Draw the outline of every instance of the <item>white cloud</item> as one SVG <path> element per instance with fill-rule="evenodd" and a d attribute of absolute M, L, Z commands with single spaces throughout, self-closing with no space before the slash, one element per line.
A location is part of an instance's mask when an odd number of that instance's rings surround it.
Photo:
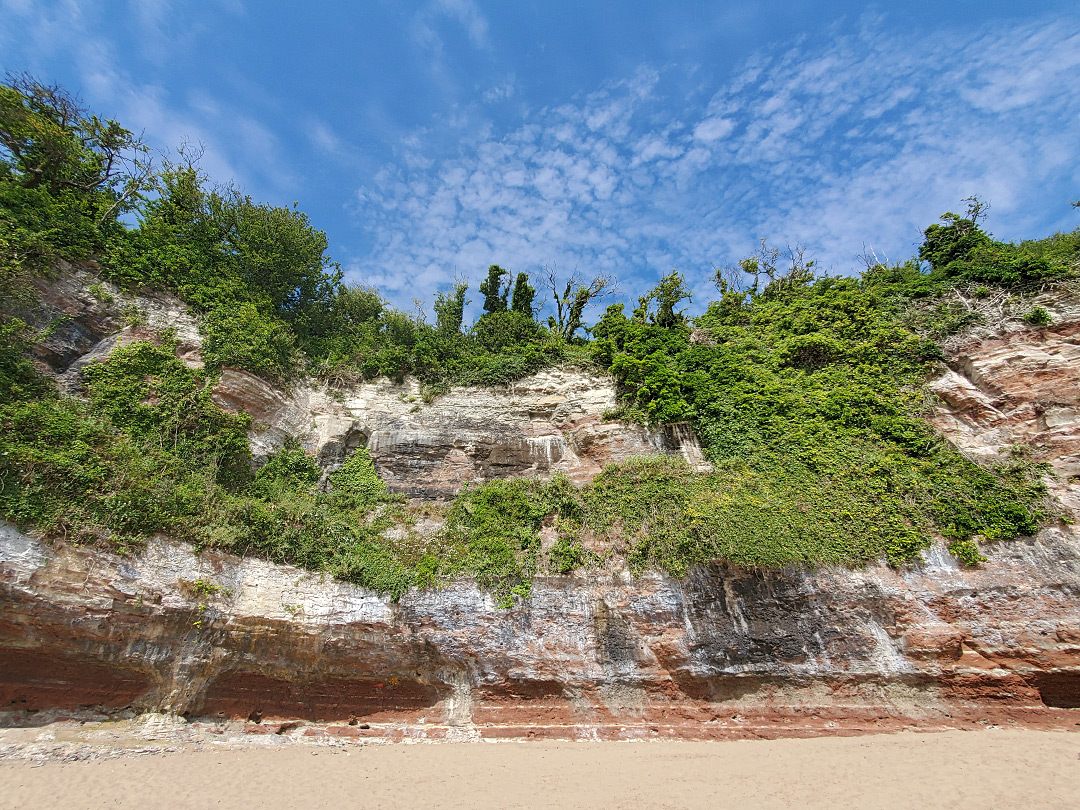
<path fill-rule="evenodd" d="M 514 76 L 510 75 L 501 82 L 485 91 L 480 99 L 486 104 L 492 104 L 508 100 L 513 97 L 516 91 L 516 81 Z"/>
<path fill-rule="evenodd" d="M 472 0 L 437 0 L 432 6 L 442 13 L 456 20 L 466 31 L 474 47 L 485 49 L 491 47 L 488 38 L 488 23 L 486 19 Z"/>
<path fill-rule="evenodd" d="M 934 39 L 886 35 L 877 23 L 866 23 L 857 35 L 835 37 L 823 50 L 818 42 L 797 42 L 755 59 L 717 90 L 704 107 L 660 94 L 660 73 L 648 67 L 572 102 L 532 111 L 519 126 L 468 142 L 451 156 L 414 142 L 413 151 L 427 156 L 426 165 L 386 167 L 389 183 L 367 184 L 360 195 L 360 216 L 370 229 L 373 249 L 349 264 L 352 274 L 378 280 L 392 297 L 428 295 L 463 272 L 476 280 L 491 261 L 529 271 L 547 263 L 619 274 L 635 292 L 675 265 L 701 290 L 712 266 L 731 262 L 752 251 L 759 238 L 807 245 L 825 269 L 846 272 L 857 268 L 855 258 L 865 242 L 899 260 L 913 254 L 921 229 L 974 192 L 993 202 L 992 220 L 1003 237 L 1022 236 L 1024 227 L 1069 227 L 1064 196 L 1061 217 L 1044 214 L 1056 201 L 1045 196 L 1050 183 L 1079 185 L 1080 33 L 1057 20 L 1010 30 L 985 30 L 963 39 L 954 31 Z M 431 287 L 417 290 L 418 276 Z"/>
<path fill-rule="evenodd" d="M 705 119 L 695 126 L 693 133 L 695 139 L 707 142 L 715 141 L 728 136 L 733 131 L 735 126 L 734 122 L 730 119 L 722 117 L 710 117 Z"/>
<path fill-rule="evenodd" d="M 5 62 L 18 60 L 18 64 L 45 78 L 56 59 L 79 76 L 78 86 L 88 106 L 105 117 L 114 118 L 136 133 L 142 132 L 150 145 L 163 152 L 174 150 L 184 143 L 204 145 L 206 151 L 200 166 L 218 182 L 233 181 L 260 194 L 294 191 L 298 181 L 284 157 L 277 135 L 253 115 L 225 105 L 211 94 L 194 87 L 183 100 L 172 96 L 160 83 L 134 77 L 123 68 L 114 43 L 115 23 L 108 20 L 108 3 L 89 0 L 61 0 L 51 3 L 35 3 L 30 10 L 8 1 L 0 18 L 0 30 L 17 14 L 24 37 L 5 53 Z M 130 4 L 133 22 L 140 39 L 159 48 L 168 38 L 162 27 L 174 17 L 170 0 L 141 0 Z M 243 6 L 226 2 L 227 11 L 240 12 Z"/>
<path fill-rule="evenodd" d="M 479 50 L 487 51 L 491 49 L 491 43 L 489 39 L 489 23 L 473 0 L 433 0 L 415 14 L 413 25 L 413 36 L 417 43 L 434 53 L 438 65 L 442 58 L 445 46 L 439 28 L 442 20 L 448 19 L 458 24 L 464 31 L 473 47 Z"/>

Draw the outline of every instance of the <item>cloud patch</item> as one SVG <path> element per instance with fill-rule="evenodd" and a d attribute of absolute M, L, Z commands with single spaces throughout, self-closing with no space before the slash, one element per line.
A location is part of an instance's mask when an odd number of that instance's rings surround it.
<path fill-rule="evenodd" d="M 348 263 L 351 276 L 377 282 L 393 298 L 428 296 L 463 273 L 475 280 L 492 261 L 526 271 L 554 262 L 568 269 L 614 273 L 636 291 L 675 266 L 701 291 L 713 269 L 752 252 L 758 240 L 805 244 L 827 270 L 851 272 L 865 243 L 897 260 L 911 256 L 922 228 L 972 193 L 992 202 L 992 221 L 1006 238 L 1032 235 L 1030 228 L 1072 228 L 1067 202 L 1079 187 L 1080 31 L 1057 20 L 1006 31 L 993 29 L 921 39 L 900 37 L 869 21 L 857 33 L 835 37 L 823 51 L 818 42 L 793 42 L 742 67 L 703 103 L 660 91 L 665 72 L 646 66 L 624 81 L 612 83 L 569 103 L 531 110 L 517 123 L 464 142 L 451 152 L 417 137 L 408 160 L 388 165 L 358 193 L 358 216 L 368 226 L 372 249 Z"/>

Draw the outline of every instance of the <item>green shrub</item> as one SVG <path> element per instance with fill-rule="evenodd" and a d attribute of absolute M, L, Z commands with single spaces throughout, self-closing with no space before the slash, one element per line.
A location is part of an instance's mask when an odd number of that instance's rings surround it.
<path fill-rule="evenodd" d="M 312 458 L 308 455 L 295 439 L 289 439 L 282 448 L 268 458 L 255 474 L 252 492 L 260 497 L 271 499 L 280 494 L 290 494 L 311 495 L 319 479 L 319 469 Z"/>
<path fill-rule="evenodd" d="M 6 318 L 0 315 L 0 402 L 10 402 L 38 397 L 49 398 L 53 393 L 51 387 L 42 375 L 36 371 L 33 364 L 27 357 L 33 337 L 25 323 L 17 318 Z"/>
<path fill-rule="evenodd" d="M 352 509 L 368 508 L 385 499 L 387 495 L 387 486 L 378 475 L 367 448 L 361 447 L 354 451 L 340 468 L 329 476 L 329 481 L 335 502 Z"/>
<path fill-rule="evenodd" d="M 543 334 L 541 328 L 529 313 L 510 310 L 485 313 L 476 323 L 474 330 L 479 344 L 485 349 L 491 352 L 500 352 L 510 348 L 538 342 Z"/>
<path fill-rule="evenodd" d="M 253 303 L 243 302 L 228 306 L 222 306 L 207 313 L 201 320 L 201 329 L 204 338 L 202 356 L 207 365 L 213 368 L 230 367 L 244 369 L 274 381 L 287 381 L 293 378 L 299 369 L 300 359 L 296 349 L 294 336 L 285 324 L 261 312 Z"/>
<path fill-rule="evenodd" d="M 965 566 L 974 567 L 987 560 L 980 552 L 978 546 L 972 539 L 953 541 L 949 546 L 949 551 L 961 561 Z"/>
<path fill-rule="evenodd" d="M 1035 306 L 1027 313 L 1023 317 L 1024 322 L 1034 326 L 1048 326 L 1052 324 L 1053 320 L 1048 311 L 1044 308 L 1040 306 Z"/>

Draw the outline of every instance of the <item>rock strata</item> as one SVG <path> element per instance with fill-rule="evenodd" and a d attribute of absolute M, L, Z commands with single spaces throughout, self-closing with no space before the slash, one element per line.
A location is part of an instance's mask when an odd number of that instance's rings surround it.
<path fill-rule="evenodd" d="M 654 429 L 604 418 L 618 404 L 614 378 L 597 372 L 571 369 L 548 370 L 503 388 L 457 388 L 429 402 L 422 395 L 420 382 L 410 378 L 399 384 L 385 378 L 342 389 L 305 385 L 286 390 L 245 371 L 225 368 L 212 396 L 220 406 L 252 415 L 251 448 L 257 464 L 293 437 L 316 459 L 325 475 L 339 467 L 353 450 L 366 446 L 391 490 L 426 499 L 451 497 L 466 483 L 514 476 L 545 477 L 563 472 L 579 485 L 592 479 L 605 464 L 641 454 L 680 454 L 698 470 L 709 469 L 695 435 L 689 425 L 672 425 Z M 133 295 L 97 278 L 93 264 L 77 266 L 60 261 L 50 275 L 35 279 L 35 305 L 17 308 L 17 314 L 43 335 L 36 347 L 40 368 L 56 379 L 64 393 L 79 394 L 82 389 L 82 369 L 121 346 L 168 331 L 178 340 L 177 355 L 190 366 L 201 367 L 201 340 L 196 319 L 179 299 L 166 294 Z"/>
<path fill-rule="evenodd" d="M 655 575 L 635 581 L 626 576 L 538 579 L 531 599 L 503 611 L 469 580 L 438 591 L 411 591 L 397 604 L 362 589 L 288 567 L 191 548 L 160 538 L 132 559 L 90 549 L 48 546 L 5 525 L 0 532 L 0 709 L 7 723 L 33 723 L 35 715 L 91 716 L 132 710 L 173 712 L 206 722 L 245 718 L 265 732 L 291 720 L 310 723 L 309 734 L 442 737 L 595 736 L 611 738 L 765 736 L 900 728 L 911 724 L 954 727 L 986 722 L 1065 727 L 1080 722 L 1080 540 L 1071 532 L 1048 528 L 1038 538 L 993 546 L 984 568 L 962 571 L 941 546 L 931 550 L 920 565 L 902 572 L 884 567 L 750 572 L 723 566 L 697 570 L 683 582 Z"/>
<path fill-rule="evenodd" d="M 1015 451 L 1049 464 L 1053 476 L 1048 479 L 1055 494 L 1074 510 L 1080 510 L 1080 490 L 1069 483 L 1080 474 L 1080 313 L 1075 306 L 1076 296 L 1047 295 L 1035 300 L 1057 314 L 1056 322 L 1047 327 L 1031 327 L 1018 320 L 1010 320 L 994 331 L 984 330 L 954 342 L 947 355 L 949 369 L 928 387 L 940 399 L 930 420 L 937 429 L 964 452 L 983 459 L 1006 458 Z"/>
<path fill-rule="evenodd" d="M 631 739 L 783 736 L 1003 724 L 1074 728 L 1080 723 L 1080 536 L 1070 523 L 1046 528 L 1037 537 L 985 546 L 986 564 L 967 570 L 937 544 L 912 568 L 742 570 L 727 566 L 700 568 L 681 581 L 653 574 L 636 580 L 619 569 L 586 577 L 537 578 L 530 599 L 503 610 L 473 582 L 461 579 L 440 590 L 409 591 L 399 602 L 310 572 L 212 551 L 202 553 L 160 536 L 135 556 L 43 542 L 4 523 L 0 527 L 0 723 L 29 726 L 60 717 L 91 718 L 158 712 L 183 715 L 213 732 L 225 723 L 254 735 L 290 734 L 316 738 L 455 739 L 550 737 Z M 659 432 L 604 420 L 616 397 L 610 379 L 579 370 L 547 371 L 503 391 L 458 389 L 428 404 L 415 381 L 366 383 L 335 395 L 323 387 L 283 391 L 245 372 L 225 370 L 214 394 L 221 404 L 253 415 L 252 449 L 263 457 L 294 435 L 330 471 L 355 447 L 368 446 L 383 477 L 398 490 L 425 497 L 448 496 L 463 481 L 561 472 L 584 482 L 607 462 L 643 452 L 677 452 L 702 465 L 694 435 L 682 426 Z M 1078 515 L 1080 309 L 1060 303 L 1052 326 L 1036 330 L 1015 319 L 949 346 L 949 369 L 932 385 L 938 399 L 931 421 L 965 452 L 985 459 L 1006 456 L 1016 444 L 1050 465 L 1052 489 L 1066 514 Z M 72 289 L 54 288 L 41 319 L 63 312 L 81 325 L 40 355 L 61 376 L 119 334 L 115 304 L 85 297 L 86 278 Z M 137 305 L 170 319 L 168 300 Z"/>
<path fill-rule="evenodd" d="M 56 379 L 64 394 L 79 394 L 82 387 L 81 369 L 90 363 L 104 358 L 117 347 L 139 340 L 149 339 L 167 331 L 177 339 L 177 353 L 189 366 L 198 367 L 203 364 L 199 353 L 202 343 L 196 319 L 177 297 L 163 293 L 133 295 L 96 276 L 97 267 L 91 262 L 76 266 L 59 260 L 48 274 L 33 278 L 32 305 L 21 301 L 0 302 L 4 311 L 19 317 L 39 334 L 34 350 L 39 370 Z"/>
<path fill-rule="evenodd" d="M 287 393 L 247 372 L 225 369 L 213 395 L 220 406 L 250 414 L 255 422 L 250 441 L 256 457 L 264 457 L 295 436 L 327 472 L 337 468 L 354 448 L 366 445 L 379 473 L 391 489 L 420 499 L 453 496 L 465 483 L 516 476 L 547 477 L 562 472 L 579 485 L 594 478 L 605 464 L 642 454 L 681 454 L 695 469 L 709 468 L 695 435 L 688 425 L 672 425 L 654 429 L 604 418 L 618 404 L 615 383 L 608 375 L 570 369 L 549 369 L 505 388 L 455 388 L 430 402 L 425 403 L 419 382 L 412 378 L 399 385 L 385 378 L 338 391 L 308 387 Z"/>

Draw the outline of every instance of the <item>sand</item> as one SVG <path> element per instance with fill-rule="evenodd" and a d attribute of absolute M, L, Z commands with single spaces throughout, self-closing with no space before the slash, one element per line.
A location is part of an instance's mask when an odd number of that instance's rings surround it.
<path fill-rule="evenodd" d="M 675 808 L 872 808 L 1080 808 L 1080 733 L 991 729 L 979 732 L 909 733 L 855 737 L 731 742 L 426 744 L 334 747 L 299 745 L 271 748 L 189 751 L 97 761 L 32 765 L 22 762 L 0 763 L 0 808 L 138 808 L 142 810 L 197 808 L 382 808 Z"/>

